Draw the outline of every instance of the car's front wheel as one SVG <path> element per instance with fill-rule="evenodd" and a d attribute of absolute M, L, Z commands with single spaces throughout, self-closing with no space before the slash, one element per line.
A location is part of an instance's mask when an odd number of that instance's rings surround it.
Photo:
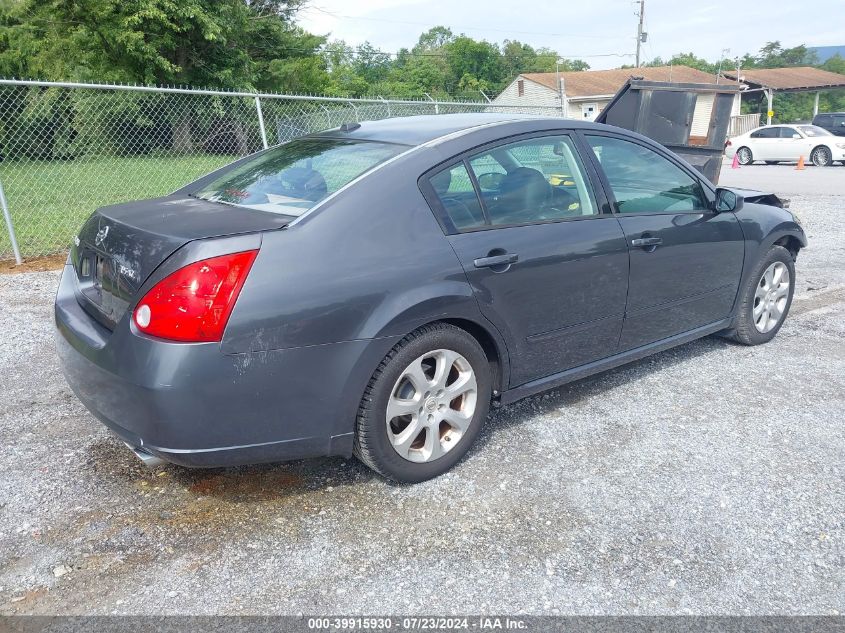
<path fill-rule="evenodd" d="M 402 339 L 382 361 L 369 383 L 361 402 L 357 419 L 354 452 L 359 459 L 384 476 L 395 481 L 413 483 L 436 477 L 452 468 L 465 454 L 477 436 L 488 413 L 492 389 L 490 365 L 485 353 L 477 341 L 464 330 L 448 324 L 440 323 L 423 327 Z"/>
<path fill-rule="evenodd" d="M 812 163 L 816 166 L 822 167 L 832 165 L 832 155 L 830 149 L 824 146 L 817 146 L 811 153 L 810 158 Z"/>
<path fill-rule="evenodd" d="M 757 345 L 770 341 L 777 333 L 785 320 L 791 305 L 795 284 L 794 262 L 791 253 L 781 246 L 773 246 L 758 263 L 741 292 L 736 328 L 729 333 L 729 338 L 747 345 Z"/>

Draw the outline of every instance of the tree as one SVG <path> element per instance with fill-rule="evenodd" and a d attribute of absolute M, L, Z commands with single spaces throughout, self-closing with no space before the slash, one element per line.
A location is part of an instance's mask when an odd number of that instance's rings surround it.
<path fill-rule="evenodd" d="M 275 59 L 311 56 L 325 39 L 308 34 L 293 25 L 292 19 L 303 0 L 108 0 L 7 0 L 0 8 L 0 56 L 1 72 L 51 79 L 100 80 L 148 83 L 176 83 L 237 89 L 251 89 L 260 84 L 270 62 Z"/>
<path fill-rule="evenodd" d="M 494 86 L 498 88 L 502 83 L 504 72 L 501 55 L 497 46 L 485 41 L 477 41 L 462 34 L 443 47 L 446 53 L 446 59 L 449 70 L 449 79 L 446 87 L 454 90 L 462 85 L 467 86 L 474 85 L 474 79 L 485 86 Z"/>
<path fill-rule="evenodd" d="M 454 41 L 455 37 L 450 28 L 443 26 L 435 26 L 420 35 L 417 43 L 414 47 L 412 52 L 417 53 L 431 52 L 440 50 L 446 45 Z"/>
<path fill-rule="evenodd" d="M 529 72 L 534 71 L 537 64 L 537 53 L 530 45 L 522 43 L 517 40 L 509 40 L 505 39 L 503 43 L 501 51 L 502 57 L 502 66 L 505 76 L 512 78 L 522 72 Z"/>
<path fill-rule="evenodd" d="M 356 74 L 361 77 L 368 83 L 376 83 L 385 79 L 391 67 L 391 59 L 390 55 L 379 50 L 368 42 L 364 42 L 357 50 L 353 58 L 352 66 Z"/>
<path fill-rule="evenodd" d="M 776 68 L 794 66 L 813 65 L 817 63 L 817 58 L 814 52 L 809 51 L 805 45 L 800 45 L 792 48 L 784 49 L 778 40 L 764 45 L 756 56 L 746 55 L 743 59 L 743 67 Z"/>
<path fill-rule="evenodd" d="M 300 94 L 320 94 L 324 93 L 331 80 L 330 76 L 326 69 L 324 60 L 319 56 L 284 59 L 275 59 L 269 62 L 263 83 L 273 86 L 275 90 Z"/>

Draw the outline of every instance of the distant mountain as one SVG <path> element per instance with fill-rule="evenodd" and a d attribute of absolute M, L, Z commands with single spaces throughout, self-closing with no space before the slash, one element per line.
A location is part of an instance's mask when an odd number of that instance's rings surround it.
<path fill-rule="evenodd" d="M 837 54 L 838 54 L 845 59 L 845 45 L 841 45 L 837 46 L 808 47 L 809 51 L 815 52 L 819 63 L 823 63 Z"/>

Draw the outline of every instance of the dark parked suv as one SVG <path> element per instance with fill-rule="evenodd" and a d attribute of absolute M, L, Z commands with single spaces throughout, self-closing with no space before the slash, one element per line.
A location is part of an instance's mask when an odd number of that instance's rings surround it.
<path fill-rule="evenodd" d="M 838 113 L 830 113 L 818 114 L 812 119 L 812 124 L 827 130 L 837 136 L 845 136 L 845 112 L 840 112 Z"/>

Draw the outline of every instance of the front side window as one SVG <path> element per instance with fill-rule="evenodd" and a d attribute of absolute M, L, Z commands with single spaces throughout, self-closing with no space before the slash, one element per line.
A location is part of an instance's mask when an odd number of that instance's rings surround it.
<path fill-rule="evenodd" d="M 808 137 L 833 136 L 829 131 L 815 125 L 804 125 L 799 128 L 807 138 Z"/>
<path fill-rule="evenodd" d="M 470 157 L 469 162 L 479 185 L 480 193 L 492 225 L 512 225 L 597 215 L 597 207 L 585 173 L 571 139 L 567 136 L 545 136 L 496 147 Z"/>
<path fill-rule="evenodd" d="M 665 213 L 703 211 L 709 209 L 709 204 L 698 181 L 668 159 L 651 149 L 633 142 L 611 137 L 587 135 L 587 139 L 603 169 L 616 201 L 616 208 L 619 213 Z"/>
<path fill-rule="evenodd" d="M 367 141 L 325 138 L 303 138 L 286 143 L 262 153 L 220 176 L 195 196 L 200 198 L 284 215 L 299 216 L 325 198 L 367 171 L 406 150 L 407 146 Z"/>

